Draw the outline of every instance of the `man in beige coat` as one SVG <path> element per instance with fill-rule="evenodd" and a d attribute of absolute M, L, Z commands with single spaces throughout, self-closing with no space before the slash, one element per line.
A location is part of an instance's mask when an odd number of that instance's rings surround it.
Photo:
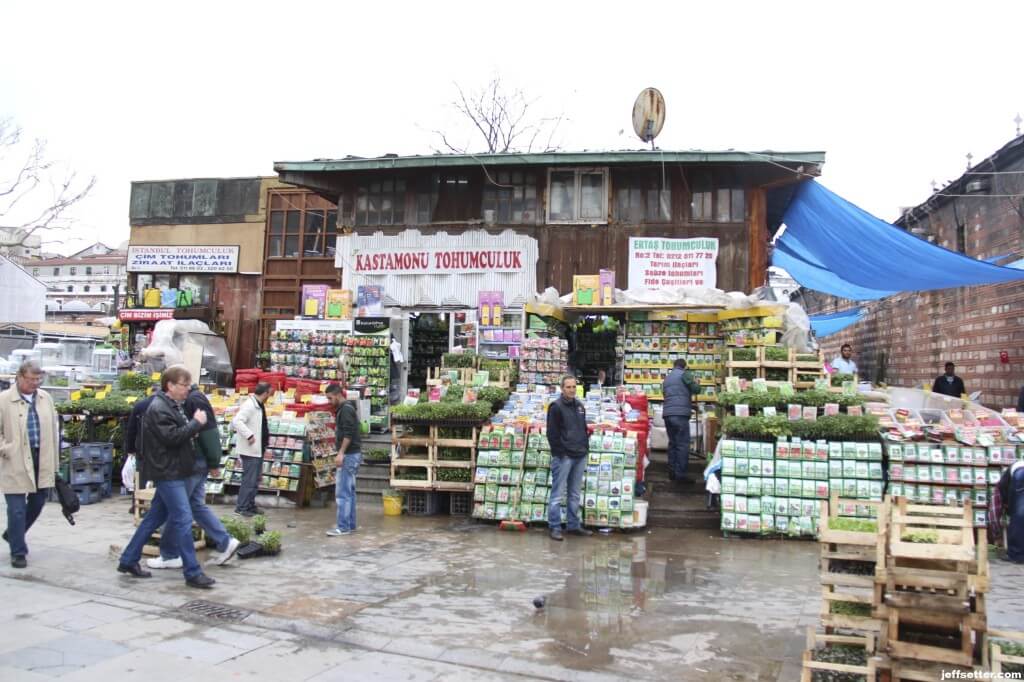
<path fill-rule="evenodd" d="M 7 511 L 7 528 L 2 537 L 9 544 L 12 567 L 26 568 L 28 550 L 25 538 L 26 534 L 40 514 L 47 498 L 49 488 L 53 487 L 59 459 L 59 421 L 52 397 L 39 388 L 44 375 L 38 363 L 29 359 L 18 368 L 15 385 L 0 394 L 0 486 L 5 496 Z"/>

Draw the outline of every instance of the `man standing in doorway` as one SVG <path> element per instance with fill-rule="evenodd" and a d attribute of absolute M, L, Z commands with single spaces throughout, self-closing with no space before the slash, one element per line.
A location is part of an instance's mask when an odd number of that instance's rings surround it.
<path fill-rule="evenodd" d="M 45 373 L 34 360 L 26 360 L 17 370 L 15 385 L 0 394 L 0 486 L 5 496 L 7 511 L 7 528 L 2 537 L 9 545 L 12 567 L 26 568 L 28 550 L 25 535 L 40 515 L 47 498 L 49 488 L 53 486 L 58 467 L 59 433 L 58 418 L 52 398 L 40 388 Z"/>
<path fill-rule="evenodd" d="M 852 346 L 849 344 L 842 344 L 840 355 L 834 358 L 831 363 L 832 368 L 838 373 L 847 374 L 857 374 L 858 369 L 856 364 L 852 359 Z"/>
<path fill-rule="evenodd" d="M 237 435 L 235 447 L 243 466 L 243 472 L 236 504 L 235 513 L 247 517 L 255 515 L 258 511 L 255 500 L 262 472 L 262 461 L 269 448 L 270 436 L 267 417 L 265 411 L 265 403 L 271 395 L 271 386 L 267 383 L 258 383 L 250 397 L 244 400 L 231 424 Z"/>
<path fill-rule="evenodd" d="M 692 412 L 692 396 L 700 393 L 700 387 L 687 372 L 685 359 L 680 358 L 675 360 L 673 368 L 663 382 L 663 416 L 669 442 L 668 453 L 670 479 L 682 483 L 693 483 L 693 479 L 686 477 L 690 446 L 690 420 Z"/>
<path fill-rule="evenodd" d="M 955 375 L 955 366 L 953 362 L 947 362 L 944 368 L 945 372 L 934 380 L 932 391 L 938 393 L 957 398 L 966 393 L 964 382 L 960 377 Z"/>
<path fill-rule="evenodd" d="M 346 535 L 356 531 L 356 481 L 361 460 L 361 437 L 359 417 L 353 400 L 358 398 L 358 394 L 346 397 L 343 388 L 338 384 L 330 384 L 325 392 L 336 411 L 336 442 L 338 446 L 336 461 L 336 499 L 337 509 L 336 526 L 326 532 L 327 536 L 334 537 Z"/>
<path fill-rule="evenodd" d="M 550 492 L 548 518 L 550 538 L 557 541 L 563 541 L 561 521 L 562 497 L 567 496 L 567 533 L 580 536 L 590 536 L 593 532 L 581 526 L 580 503 L 582 483 L 589 446 L 589 439 L 584 405 L 576 399 L 577 380 L 571 376 L 564 376 L 561 382 L 561 396 L 549 405 L 546 432 L 551 452 L 551 468 L 552 486 Z"/>

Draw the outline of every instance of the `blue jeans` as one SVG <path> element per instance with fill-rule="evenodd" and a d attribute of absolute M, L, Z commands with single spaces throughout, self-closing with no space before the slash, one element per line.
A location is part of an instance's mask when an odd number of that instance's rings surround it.
<path fill-rule="evenodd" d="M 208 537 L 213 540 L 218 551 L 222 552 L 226 550 L 231 538 L 220 520 L 205 503 L 205 487 L 208 475 L 208 470 L 205 465 L 201 467 L 197 466 L 195 472 L 186 482 L 189 498 L 189 503 L 194 521 L 203 529 Z M 170 559 L 178 558 L 180 554 L 176 544 L 172 540 L 172 536 L 168 533 L 161 534 L 160 550 L 161 558 Z"/>
<path fill-rule="evenodd" d="M 1012 560 L 1018 562 L 1024 562 L 1024 468 L 1019 468 L 1010 480 L 1009 521 L 1007 532 L 1007 543 L 1008 557 Z"/>
<path fill-rule="evenodd" d="M 581 527 L 580 510 L 580 503 L 582 483 L 587 459 L 586 455 L 574 458 L 554 455 L 551 458 L 551 467 L 552 485 L 549 501 L 548 520 L 550 528 L 561 528 L 561 498 L 567 491 L 567 530 L 576 530 Z"/>
<path fill-rule="evenodd" d="M 142 548 L 156 530 L 167 521 L 164 532 L 180 550 L 185 578 L 193 578 L 203 573 L 196 556 L 191 528 L 193 519 L 189 503 L 188 479 L 161 481 L 156 482 L 156 492 L 151 507 L 137 529 L 120 557 L 120 565 L 135 565 L 141 560 Z"/>
<path fill-rule="evenodd" d="M 38 489 L 36 493 L 20 494 L 5 494 L 7 513 L 7 533 L 11 556 L 26 556 L 28 552 L 25 536 L 40 514 L 46 502 L 49 489 Z"/>
<path fill-rule="evenodd" d="M 345 453 L 342 466 L 337 468 L 336 477 L 336 492 L 337 514 L 336 527 L 341 530 L 347 530 L 352 531 L 356 530 L 356 481 L 359 467 L 361 463 L 361 452 Z"/>
<path fill-rule="evenodd" d="M 687 471 L 690 446 L 690 416 L 665 416 L 664 419 L 669 442 L 668 453 L 669 468 L 676 479 L 684 479 Z"/>

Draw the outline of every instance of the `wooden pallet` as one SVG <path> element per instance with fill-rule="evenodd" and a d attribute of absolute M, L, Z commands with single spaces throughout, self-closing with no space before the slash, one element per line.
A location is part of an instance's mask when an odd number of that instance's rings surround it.
<path fill-rule="evenodd" d="M 430 490 L 465 492 L 474 490 L 472 480 L 463 482 L 439 481 L 437 475 L 437 469 L 474 469 L 476 465 L 476 457 L 479 429 L 474 427 L 471 431 L 471 438 L 458 439 L 454 438 L 441 438 L 439 434 L 442 427 L 429 426 L 427 435 L 404 436 L 398 434 L 397 427 L 392 426 L 390 478 L 390 487 L 397 489 Z M 460 448 L 468 450 L 469 458 L 465 460 L 443 460 L 439 458 L 439 448 Z M 398 478 L 398 467 L 420 467 L 426 469 L 427 475 L 425 480 Z M 413 457 L 403 456 L 409 447 L 426 448 L 426 457 Z"/>
<path fill-rule="evenodd" d="M 814 671 L 823 671 L 861 675 L 867 680 L 874 682 L 878 670 L 883 664 L 883 658 L 874 655 L 876 642 L 874 636 L 870 633 L 863 636 L 857 636 L 826 634 L 818 634 L 812 626 L 807 632 L 807 649 L 803 652 L 801 677 L 799 682 L 812 682 Z M 865 666 L 857 666 L 819 661 L 813 660 L 813 651 L 818 648 L 818 644 L 835 644 L 863 647 L 869 656 Z"/>
<path fill-rule="evenodd" d="M 828 501 L 820 501 L 819 506 L 820 510 L 819 517 L 822 521 L 819 525 L 819 540 L 824 543 L 830 543 L 854 546 L 871 547 L 875 555 L 879 557 L 879 538 L 886 536 L 889 516 L 887 502 L 883 502 L 863 500 L 848 500 L 840 497 L 838 493 L 832 492 Z M 839 514 L 841 502 L 853 502 L 876 509 L 877 513 L 875 519 L 879 529 L 875 532 L 867 532 L 834 530 L 829 527 L 829 520 L 841 518 Z M 884 545 L 880 555 L 884 560 Z"/>
<path fill-rule="evenodd" d="M 893 506 L 890 522 L 889 553 L 892 557 L 968 562 L 976 560 L 976 548 L 974 535 L 973 514 L 970 502 L 961 507 L 951 507 L 909 504 L 905 498 L 899 497 Z M 926 531 L 936 534 L 938 542 L 933 544 L 907 542 L 903 539 L 906 533 Z"/>
<path fill-rule="evenodd" d="M 890 661 L 889 672 L 891 682 L 933 682 L 944 679 L 943 674 L 956 670 L 967 673 L 976 670 L 972 665 L 963 666 L 944 663 L 932 663 L 903 659 L 894 659 Z"/>
<path fill-rule="evenodd" d="M 990 641 L 994 638 L 1010 640 L 1018 644 L 1024 645 L 1024 633 L 1020 632 L 999 630 L 991 630 L 986 633 L 986 645 L 983 650 L 983 667 L 994 673 L 1004 673 L 1004 664 L 1011 664 L 1024 666 L 1024 656 L 1009 655 L 1004 653 L 999 643 Z"/>
<path fill-rule="evenodd" d="M 973 666 L 975 647 L 980 645 L 983 632 L 976 627 L 977 623 L 971 614 L 941 613 L 931 609 L 902 608 L 890 606 L 886 647 L 892 659 L 910 659 L 933 663 L 967 666 Z M 945 647 L 913 641 L 914 637 L 901 629 L 901 625 L 910 626 L 915 633 L 946 636 L 958 644 L 953 647 Z"/>

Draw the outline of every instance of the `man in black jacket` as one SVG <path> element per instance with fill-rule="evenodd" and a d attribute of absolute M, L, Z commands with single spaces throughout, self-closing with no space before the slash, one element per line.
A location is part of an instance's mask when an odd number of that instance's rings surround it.
<path fill-rule="evenodd" d="M 347 535 L 356 531 L 356 481 L 359 467 L 362 461 L 360 424 L 355 404 L 347 398 L 341 385 L 332 382 L 327 388 L 325 392 L 332 405 L 336 410 L 336 443 L 338 448 L 336 458 L 336 497 L 337 511 L 335 527 L 326 531 L 326 536 L 333 537 Z"/>
<path fill-rule="evenodd" d="M 668 454 L 670 479 L 682 483 L 694 483 L 686 475 L 689 462 L 690 440 L 690 422 L 692 411 L 693 395 L 699 394 L 699 386 L 686 370 L 686 359 L 676 359 L 673 367 L 663 382 L 663 409 L 662 413 L 669 442 Z"/>
<path fill-rule="evenodd" d="M 551 451 L 551 470 L 552 484 L 549 501 L 548 517 L 550 537 L 558 541 L 563 540 L 561 520 L 562 496 L 567 496 L 567 532 L 574 535 L 585 536 L 593 535 L 591 531 L 582 527 L 580 516 L 580 502 L 582 482 L 586 464 L 586 458 L 589 447 L 589 438 L 584 405 L 576 399 L 576 379 L 566 375 L 561 382 L 561 396 L 549 405 L 546 432 Z"/>
<path fill-rule="evenodd" d="M 966 393 L 964 382 L 960 377 L 955 375 L 955 365 L 951 362 L 947 362 L 944 368 L 946 372 L 935 379 L 932 389 L 933 392 L 957 398 Z"/>
<path fill-rule="evenodd" d="M 207 414 L 200 409 L 195 411 L 191 419 L 187 418 L 182 407 L 191 387 L 191 375 L 184 367 L 172 366 L 164 371 L 161 377 L 161 392 L 157 393 L 143 419 L 141 445 L 146 462 L 147 477 L 156 482 L 156 494 L 151 508 L 121 555 L 117 570 L 141 579 L 152 575 L 139 565 L 142 547 L 166 516 L 167 520 L 165 531 L 180 549 L 187 586 L 209 589 L 216 582 L 204 574 L 196 558 L 192 533 L 193 518 L 190 507 L 187 483 L 196 464 L 195 437 L 207 421 Z"/>

